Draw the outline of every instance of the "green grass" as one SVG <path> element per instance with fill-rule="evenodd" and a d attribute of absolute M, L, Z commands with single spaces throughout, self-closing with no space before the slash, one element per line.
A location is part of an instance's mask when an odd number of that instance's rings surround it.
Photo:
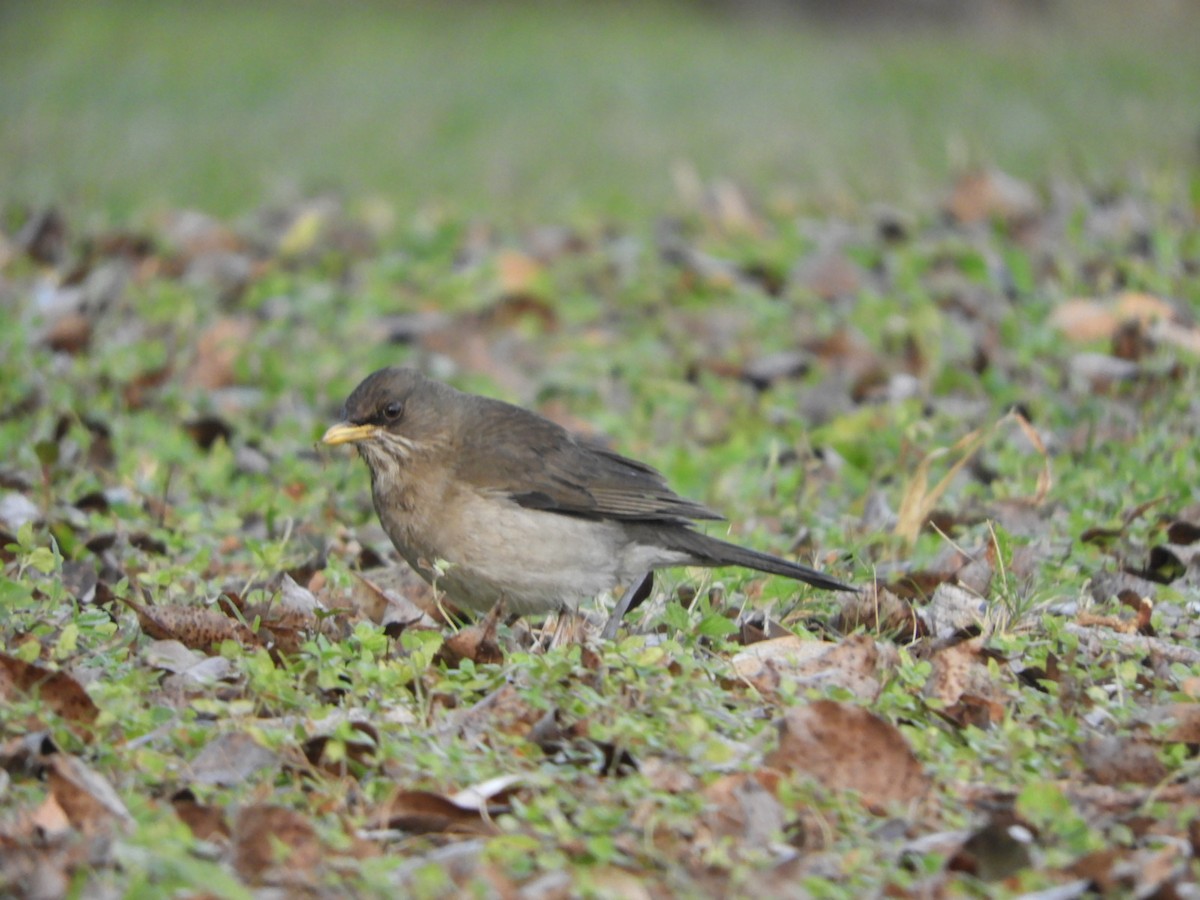
<path fill-rule="evenodd" d="M 690 163 L 706 178 L 726 175 L 793 199 L 911 200 L 964 162 L 988 162 L 1028 177 L 1064 171 L 1099 180 L 1121 177 L 1131 158 L 1152 169 L 1193 159 L 1200 69 L 1192 63 L 1198 16 L 1184 12 L 1129 17 L 1118 4 L 1067 4 L 1060 18 L 981 32 L 833 33 L 794 22 L 720 17 L 680 4 L 475 4 L 453 7 L 416 3 L 163 3 L 119 2 L 8 4 L 0 14 L 0 158 L 6 165 L 2 198 L 10 202 L 70 204 L 104 216 L 186 204 L 224 214 L 245 212 L 263 198 L 330 188 L 413 206 L 449 204 L 451 209 L 501 220 L 659 213 L 673 196 L 671 167 Z"/>
<path fill-rule="evenodd" d="M 37 510 L 27 526 L 0 522 L 0 893 L 18 887 L 29 859 L 71 874 L 81 894 L 252 896 L 226 843 L 198 839 L 170 801 L 185 786 L 230 822 L 264 799 L 302 818 L 325 844 L 318 869 L 295 874 L 335 896 L 451 896 L 538 887 L 564 872 L 577 896 L 625 896 L 631 879 L 656 896 L 769 895 L 801 885 L 823 898 L 930 892 L 1002 897 L 1063 884 L 1086 853 L 1110 848 L 1131 872 L 1165 872 L 1159 849 L 1187 844 L 1195 815 L 1193 742 L 1137 726 L 1138 716 L 1197 696 L 1196 572 L 1151 586 L 1159 654 L 1119 640 L 1108 625 L 1078 626 L 1075 611 L 1129 615 L 1092 586 L 1122 569 L 1143 568 L 1173 521 L 1197 522 L 1200 364 L 1184 343 L 1200 310 L 1195 115 L 1194 12 L 1130 22 L 1109 4 L 1070 4 L 1059 20 L 980 32 L 830 33 L 661 5 L 434 5 L 11 3 L 0 10 L 0 124 L 5 240 L 0 241 L 0 511 Z M 376 366 L 420 364 L 460 386 L 590 422 L 622 451 L 657 465 L 680 492 L 728 514 L 733 539 L 783 554 L 796 539 L 838 578 L 903 587 L 905 571 L 932 568 L 956 544 L 990 560 L 983 641 L 994 657 L 968 666 L 996 718 L 961 722 L 934 691 L 939 645 L 901 640 L 866 613 L 858 627 L 880 642 L 879 692 L 857 701 L 897 727 L 933 784 L 928 804 L 878 815 L 787 770 L 766 796 L 709 793 L 731 773 L 761 773 L 789 710 L 848 690 L 784 674 L 777 692 L 734 676 L 730 612 L 768 610 L 798 637 L 837 640 L 842 598 L 736 570 L 665 572 L 628 634 L 588 655 L 578 645 L 531 655 L 512 642 L 501 664 L 434 662 L 447 630 L 387 632 L 347 609 L 364 544 L 390 560 L 360 461 L 313 447 L 353 385 Z M 332 612 L 286 654 L 222 641 L 225 681 L 187 687 L 163 672 L 144 624 L 113 596 L 194 612 L 228 592 L 277 602 L 282 573 L 315 570 L 314 591 Z M 246 224 L 235 244 L 254 274 L 241 293 L 203 276 L 224 253 L 178 245 L 158 211 L 193 205 L 233 217 L 327 187 L 350 201 L 321 220 L 310 244 L 282 252 L 263 225 Z M 1064 297 L 1110 299 L 1121 290 L 1145 291 L 1172 305 L 1175 332 L 1147 331 L 1137 380 L 1095 384 L 1071 376 L 1082 352 L 1111 353 L 1111 340 L 1074 343 L 1050 322 Z M 395 788 L 447 795 L 503 774 L 521 779 L 477 857 L 464 835 L 376 830 Z M 962 162 L 992 162 L 1037 184 L 1045 205 L 1035 234 L 1002 220 L 955 227 L 934 210 Z M 946 851 L 901 854 L 906 840 L 978 828 L 1009 807 L 1036 829 L 1033 858 L 1006 882 L 946 871 Z M 936 504 L 950 536 L 927 528 L 909 545 L 872 506 L 899 510 L 925 459 L 979 428 L 988 437 Z M 70 802 L 70 828 L 47 834 L 64 783 L 44 776 L 43 734 L 111 784 L 133 817 L 131 828 Z M 747 233 L 677 200 L 669 171 L 681 159 L 772 201 Z M 522 295 L 550 320 L 507 322 L 497 270 L 506 251 L 537 249 L 521 222 L 561 224 L 578 245 L 546 256 Z M 673 266 L 646 233 L 681 209 L 680 240 L 697 253 L 782 277 L 779 295 Z M 1092 736 L 1147 741 L 1167 780 L 1097 786 L 1082 748 Z M 49 349 L 45 331 L 95 275 L 129 275 L 110 304 L 89 307 L 92 341 L 72 355 Z M 802 349 L 841 330 L 862 343 L 854 353 L 813 353 L 808 373 L 758 392 L 733 373 L 770 352 Z M 205 783 L 188 767 L 225 735 L 246 735 L 277 756 L 234 784 Z M 829 302 L 797 275 L 825 238 L 837 238 L 871 283 Z M 29 206 L 64 207 L 71 250 L 56 266 L 30 260 L 12 240 Z M 93 725 L 44 685 L 13 684 L 15 659 L 73 674 L 99 712 Z M 222 390 L 191 377 L 207 333 L 240 322 Z M 455 329 L 402 347 L 385 339 L 387 317 L 436 311 Z M 148 258 L 88 253 L 113 223 L 149 237 Z M 917 372 L 917 396 L 852 396 L 853 386 Z M 903 240 L 884 240 L 868 207 L 895 202 L 910 225 Z M 232 435 L 205 449 L 184 426 L 196 416 L 218 415 Z M 747 810 L 782 817 L 786 832 L 719 831 Z M 379 224 L 373 197 L 393 205 L 396 222 L 379 242 L 343 242 Z M 1096 226 L 1114 207 L 1136 210 L 1146 225 L 1116 235 Z M 577 740 L 540 741 L 529 726 L 552 711 Z M 372 757 L 354 758 L 363 734 L 337 718 L 354 712 L 378 734 Z M 1024 406 L 1048 451 L 1036 451 L 1007 412 Z M 348 761 L 344 773 L 309 766 L 311 737 L 327 738 L 324 762 Z M 601 771 L 606 752 L 627 751 L 640 768 Z M 478 866 L 455 885 L 442 849 Z M 951 468 L 954 451 L 931 463 L 930 486 Z M 707 588 L 721 583 L 727 608 L 710 607 Z M 689 609 L 672 601 L 685 586 L 700 599 Z M 91 825 L 109 843 L 76 840 Z"/>
<path fill-rule="evenodd" d="M 31 691 L 0 682 L 0 730 L 18 736 L 47 729 L 63 752 L 99 771 L 127 805 L 135 825 L 115 838 L 116 856 L 64 861 L 84 888 L 144 897 L 205 886 L 236 896 L 232 861 L 182 827 L 168 798 L 185 786 L 230 820 L 264 797 L 304 818 L 327 845 L 331 869 L 306 874 L 362 896 L 394 896 L 397 879 L 416 896 L 454 896 L 434 847 L 462 835 L 373 834 L 378 857 L 362 860 L 349 849 L 400 788 L 449 794 L 500 775 L 521 777 L 511 807 L 483 848 L 479 881 L 525 884 L 561 871 L 584 896 L 623 872 L 665 896 L 729 895 L 796 874 L 748 831 L 712 841 L 711 832 L 738 803 L 708 793 L 731 771 L 758 772 L 787 710 L 847 689 L 784 678 L 775 693 L 733 676 L 730 618 L 708 605 L 708 588 L 721 582 L 730 612 L 768 610 L 800 637 L 835 639 L 841 598 L 735 570 L 664 573 L 653 605 L 633 616 L 635 632 L 585 658 L 578 646 L 532 655 L 511 644 L 504 662 L 447 668 L 432 659 L 444 632 L 406 630 L 397 641 L 361 616 L 328 633 L 310 621 L 300 646 L 279 656 L 227 640 L 217 648 L 229 671 L 221 683 L 170 690 L 133 611 L 78 600 L 73 580 L 90 572 L 114 595 L 192 610 L 232 590 L 250 601 L 278 599 L 275 580 L 318 559 L 320 597 L 331 610 L 349 605 L 360 542 L 391 554 L 375 522 L 364 466 L 346 455 L 311 450 L 350 388 L 374 366 L 407 362 L 445 366 L 433 347 L 402 348 L 382 340 L 381 317 L 431 307 L 460 318 L 456 335 L 480 337 L 491 356 L 466 355 L 451 380 L 528 404 L 553 401 L 610 435 L 616 447 L 659 466 L 681 492 L 727 513 L 735 540 L 782 553 L 801 530 L 824 567 L 856 584 L 932 566 L 954 543 L 990 560 L 982 688 L 1000 712 L 991 724 L 956 723 L 933 685 L 937 646 L 899 644 L 867 614 L 861 626 L 890 652 L 877 694 L 857 701 L 899 728 L 934 787 L 923 810 L 895 810 L 911 837 L 979 827 L 1007 804 L 1038 830 L 1035 857 L 1008 882 L 984 884 L 945 870 L 946 855 L 931 851 L 901 867 L 891 825 L 838 793 L 827 795 L 789 772 L 763 803 L 810 839 L 795 862 L 817 896 L 865 896 L 930 877 L 962 892 L 1005 896 L 1058 884 L 1086 853 L 1111 846 L 1127 857 L 1148 852 L 1120 814 L 1094 808 L 1082 744 L 1098 734 L 1133 741 L 1139 714 L 1194 695 L 1197 664 L 1152 664 L 1098 625 L 1085 647 L 1067 604 L 1112 617 L 1123 609 L 1090 585 L 1123 567 L 1140 568 L 1172 519 L 1195 521 L 1198 360 L 1178 345 L 1150 346 L 1140 381 L 1083 388 L 1065 376 L 1079 352 L 1109 347 L 1072 343 L 1047 323 L 1058 297 L 1108 295 L 1117 269 L 1128 287 L 1170 298 L 1185 321 L 1200 307 L 1200 286 L 1186 261 L 1200 253 L 1200 233 L 1177 201 L 1190 177 L 1180 172 L 1170 192 L 1156 186 L 1119 195 L 1147 212 L 1153 257 L 1094 241 L 1082 225 L 1098 208 L 1088 200 L 1056 208 L 1035 248 L 1007 227 L 949 228 L 934 214 L 914 212 L 909 238 L 889 245 L 863 219 L 848 252 L 878 265 L 881 286 L 826 304 L 793 280 L 781 297 L 684 274 L 642 245 L 634 278 L 616 280 L 608 238 L 582 230 L 580 248 L 546 261 L 539 287 L 557 328 L 473 320 L 498 294 L 491 265 L 456 272 L 467 223 L 450 217 L 441 231 L 398 228 L 394 247 L 348 254 L 319 237 L 309 253 L 285 259 L 271 253 L 243 295 L 221 299 L 215 284 L 182 278 L 166 241 L 112 305 L 96 313 L 93 343 L 75 356 L 51 353 L 40 339 L 52 271 L 15 254 L 3 266 L 13 299 L 11 326 L 0 331 L 0 440 L 6 504 L 23 495 L 40 517 L 0 543 L 0 636 L 7 656 L 75 673 L 101 714 L 93 728 L 79 728 Z M 794 348 L 841 327 L 854 333 L 889 375 L 909 370 L 908 337 L 925 365 L 919 398 L 853 402 L 838 359 L 814 357 L 811 372 L 761 393 L 707 365 L 754 361 L 764 350 Z M 949 537 L 926 528 L 911 547 L 882 522 L 862 521 L 872 494 L 899 510 L 921 460 L 975 429 L 988 430 L 976 469 L 952 481 L 937 509 L 960 519 Z M 695 215 L 686 222 L 693 247 L 721 258 L 771 261 L 790 271 L 811 252 L 812 236 L 789 215 L 762 219 L 762 238 L 725 237 L 718 224 Z M 37 755 L 28 766 L 7 760 L 0 833 L 15 851 L 37 855 L 42 837 L 21 826 L 56 787 L 30 774 L 46 761 Z M 234 732 L 278 754 L 273 763 L 232 784 L 203 784 L 187 769 L 207 746 Z M 1195 800 L 1170 785 L 1104 785 L 1116 808 L 1144 811 L 1166 835 L 1186 835 Z M 214 392 L 187 377 L 203 332 L 234 315 L 253 332 L 236 344 L 231 388 Z M 1155 587 L 1154 627 L 1164 647 L 1185 653 L 1196 644 L 1194 566 L 1189 576 Z M 1014 518 L 1010 500 L 1035 497 L 1045 465 L 1005 412 L 1024 402 L 1047 445 L 1053 482 L 1045 498 Z M 1156 739 L 1150 750 L 1168 775 L 1186 782 L 1196 763 L 1185 744 Z M 182 425 L 194 415 L 220 414 L 233 436 L 204 450 Z M 316 724 L 355 710 L 379 735 L 372 759 L 350 758 L 357 733 L 347 724 Z M 328 738 L 329 762 L 349 758 L 346 775 L 315 772 L 302 762 L 310 737 Z M 528 728 L 551 712 L 580 739 L 546 747 Z M 167 361 L 174 368 L 134 406 L 125 386 Z M 995 334 L 1002 344 L 981 377 L 970 366 L 973 344 Z M 642 769 L 601 773 L 605 750 L 628 752 Z M 96 435 L 88 420 L 110 430 L 113 459 L 88 453 Z M 1058 673 L 1037 689 L 1016 677 L 1031 666 Z M 1080 540 L 1089 528 L 1124 526 L 1104 544 Z M 1021 287 L 1007 298 L 1008 277 L 982 259 L 1006 260 Z M 80 510 L 79 500 L 105 489 L 109 508 Z M 809 419 L 821 394 L 834 398 L 827 421 Z M 685 781 L 675 790 L 652 774 L 660 763 Z M 701 599 L 692 609 L 670 602 L 686 585 Z M 974 288 L 987 298 L 973 314 L 959 306 Z M 955 461 L 953 452 L 931 465 L 930 485 Z M 0 867 L 0 891 L 17 883 L 15 864 Z M 411 860 L 428 862 L 427 874 L 402 873 Z"/>

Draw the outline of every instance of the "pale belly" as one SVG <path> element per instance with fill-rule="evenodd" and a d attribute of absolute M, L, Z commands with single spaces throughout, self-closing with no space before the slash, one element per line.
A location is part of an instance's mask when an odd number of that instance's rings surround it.
<path fill-rule="evenodd" d="M 620 523 L 585 519 L 523 508 L 511 502 L 495 503 L 476 497 L 465 505 L 453 541 L 435 515 L 423 523 L 404 518 L 384 526 L 400 553 L 417 572 L 458 605 L 477 611 L 489 610 L 502 597 L 509 611 L 521 615 L 577 608 L 580 602 L 631 582 L 653 568 L 687 562 L 684 555 L 629 541 Z"/>

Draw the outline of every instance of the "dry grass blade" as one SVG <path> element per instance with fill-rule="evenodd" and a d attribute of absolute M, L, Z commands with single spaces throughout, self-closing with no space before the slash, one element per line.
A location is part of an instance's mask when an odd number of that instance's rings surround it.
<path fill-rule="evenodd" d="M 894 533 L 909 544 L 915 542 L 926 520 L 954 478 L 971 459 L 983 444 L 992 429 L 977 429 L 962 437 L 951 448 L 937 448 L 923 458 L 909 483 L 899 509 Z M 947 472 L 932 488 L 928 488 L 929 472 L 934 462 L 949 453 L 957 453 L 958 457 Z"/>
<path fill-rule="evenodd" d="M 1014 419 L 1026 437 L 1041 456 L 1043 461 L 1043 467 L 1038 477 L 1037 490 L 1033 501 L 1034 505 L 1040 505 L 1048 494 L 1053 482 L 1050 464 L 1050 456 L 1038 432 L 1024 416 L 1014 411 L 1009 416 Z"/>

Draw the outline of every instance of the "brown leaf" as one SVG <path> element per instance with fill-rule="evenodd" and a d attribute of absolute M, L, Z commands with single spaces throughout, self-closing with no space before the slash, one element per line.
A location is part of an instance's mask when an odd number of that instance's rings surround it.
<path fill-rule="evenodd" d="M 348 765 L 352 763 L 362 767 L 369 766 L 379 745 L 379 734 L 373 726 L 366 722 L 352 721 L 350 727 L 362 736 L 360 740 L 347 740 L 343 741 L 344 755 L 340 760 L 335 761 L 325 758 L 326 751 L 332 738 L 327 734 L 317 734 L 305 741 L 301 748 L 309 764 L 334 777 L 342 777 L 349 773 Z"/>
<path fill-rule="evenodd" d="M 1168 543 L 1182 545 L 1189 545 L 1200 541 L 1200 525 L 1187 521 L 1178 520 L 1173 522 L 1168 526 L 1166 534 Z"/>
<path fill-rule="evenodd" d="M 262 746 L 249 735 L 242 732 L 228 732 L 218 736 L 207 744 L 189 766 L 189 778 L 192 783 L 223 785 L 242 784 L 258 771 L 277 764 L 278 758 L 275 752 Z"/>
<path fill-rule="evenodd" d="M 516 735 L 536 741 L 531 735 L 531 731 L 548 713 L 531 705 L 527 699 L 511 684 L 505 684 L 470 707 L 452 711 L 445 719 L 441 726 L 442 733 L 461 737 L 467 744 L 487 740 L 490 735 Z"/>
<path fill-rule="evenodd" d="M 47 795 L 43 801 L 32 814 L 32 822 L 45 838 L 53 838 L 64 834 L 70 830 L 72 826 L 69 817 L 52 793 Z"/>
<path fill-rule="evenodd" d="M 990 727 L 1003 719 L 1008 696 L 988 669 L 988 656 L 983 646 L 983 638 L 977 637 L 939 650 L 932 656 L 930 676 L 924 687 L 925 695 L 944 703 L 946 716 L 961 725 L 972 724 L 978 727 Z"/>
<path fill-rule="evenodd" d="M 761 851 L 780 839 L 786 822 L 785 811 L 772 792 L 765 787 L 755 775 L 748 773 L 734 773 L 720 778 L 708 786 L 703 793 L 707 808 L 702 817 L 703 822 L 715 837 L 734 838 L 738 845 L 745 844 L 750 851 Z"/>
<path fill-rule="evenodd" d="M 256 804 L 242 809 L 235 819 L 232 833 L 233 865 L 240 877 L 252 884 L 271 884 L 295 887 L 311 885 L 325 852 L 314 827 L 305 816 L 284 807 L 265 804 Z"/>
<path fill-rule="evenodd" d="M 143 371 L 136 375 L 122 387 L 122 397 L 126 405 L 132 410 L 138 410 L 144 408 L 149 403 L 151 394 L 169 380 L 174 371 L 172 365 L 168 364 L 152 369 Z"/>
<path fill-rule="evenodd" d="M 1107 303 L 1093 299 L 1073 298 L 1059 304 L 1052 313 L 1049 320 L 1051 325 L 1063 333 L 1067 338 L 1080 342 L 1088 342 L 1111 339 L 1120 324 L 1120 319 Z"/>
<path fill-rule="evenodd" d="M 312 592 L 296 583 L 288 574 L 284 573 L 280 581 L 279 593 L 268 602 L 251 604 L 240 610 L 240 618 L 258 623 L 257 641 L 271 651 L 273 658 L 294 655 L 300 652 L 304 643 L 319 633 L 336 640 L 339 636 L 344 619 L 339 616 L 322 616 L 326 609 Z"/>
<path fill-rule="evenodd" d="M 399 790 L 374 815 L 375 827 L 396 829 L 418 834 L 430 833 L 477 834 L 488 835 L 498 833 L 496 826 L 477 809 L 465 808 L 456 804 L 446 797 L 429 791 L 411 790 Z"/>
<path fill-rule="evenodd" d="M 1148 293 L 1130 291 L 1119 294 L 1115 304 L 1117 316 L 1124 321 L 1136 321 L 1144 326 L 1160 320 L 1171 320 L 1179 318 L 1175 309 L 1169 302 Z"/>
<path fill-rule="evenodd" d="M 849 594 L 842 602 L 842 607 L 831 625 L 837 632 L 848 633 L 861 629 L 867 633 L 891 637 L 898 642 L 905 643 L 918 639 L 926 633 L 923 621 L 918 617 L 911 604 L 891 591 L 878 585 L 873 585 L 862 591 Z"/>
<path fill-rule="evenodd" d="M 877 674 L 881 667 L 878 649 L 873 639 L 866 635 L 856 635 L 835 643 L 802 640 L 793 635 L 752 644 L 734 656 L 732 663 L 735 673 L 766 695 L 774 696 L 782 683 L 821 690 L 831 687 L 841 687 L 866 700 L 875 700 L 881 687 Z"/>
<path fill-rule="evenodd" d="M 199 803 L 190 790 L 184 790 L 171 797 L 171 803 L 177 815 L 188 827 L 197 840 L 210 841 L 218 840 L 223 841 L 229 838 L 230 830 L 224 810 L 216 806 Z"/>
<path fill-rule="evenodd" d="M 647 783 L 656 791 L 677 794 L 690 794 L 697 790 L 699 784 L 697 778 L 681 765 L 667 761 L 659 757 L 652 756 L 643 763 L 640 770 Z"/>
<path fill-rule="evenodd" d="M 527 292 L 506 294 L 476 316 L 477 322 L 481 327 L 491 330 L 510 331 L 518 327 L 522 322 L 529 321 L 538 323 L 542 330 L 549 332 L 557 329 L 558 323 L 557 314 L 553 306 L 540 298 Z"/>
<path fill-rule="evenodd" d="M 233 435 L 233 427 L 222 418 L 218 416 L 209 415 L 189 420 L 183 423 L 184 429 L 196 444 L 203 450 L 210 450 L 219 440 L 228 445 Z"/>
<path fill-rule="evenodd" d="M 1134 634 L 1138 632 L 1138 619 L 1134 618 L 1124 619 L 1118 616 L 1100 615 L 1081 611 L 1076 618 L 1076 624 L 1083 627 L 1098 627 L 1109 628 L 1115 631 L 1126 634 Z"/>
<path fill-rule="evenodd" d="M 87 349 L 91 341 L 93 330 L 91 319 L 81 312 L 68 312 L 56 319 L 47 329 L 42 337 L 43 343 L 53 351 L 76 355 Z"/>
<path fill-rule="evenodd" d="M 183 209 L 170 211 L 163 215 L 158 223 L 162 236 L 175 249 L 190 257 L 196 255 L 240 248 L 243 243 L 234 231 L 213 217 L 199 211 Z"/>
<path fill-rule="evenodd" d="M 496 640 L 496 629 L 504 610 L 504 602 L 497 602 L 482 620 L 463 629 L 446 640 L 434 659 L 453 669 L 464 659 L 469 659 L 477 664 L 498 663 L 503 661 L 505 655 Z"/>
<path fill-rule="evenodd" d="M 114 826 L 131 827 L 134 821 L 121 800 L 108 781 L 77 758 L 60 752 L 49 755 L 46 760 L 48 781 L 52 793 L 74 828 L 88 834 L 105 833 Z"/>
<path fill-rule="evenodd" d="M 1080 745 L 1080 752 L 1087 776 L 1099 784 L 1117 786 L 1128 783 L 1154 786 L 1167 777 L 1168 771 L 1159 757 L 1157 745 L 1144 740 L 1120 736 L 1106 736 L 1092 735 Z"/>
<path fill-rule="evenodd" d="M 795 280 L 804 286 L 820 299 L 826 301 L 832 301 L 841 297 L 852 297 L 858 293 L 868 281 L 866 274 L 863 269 L 843 252 L 836 250 L 819 251 L 801 264 L 794 276 Z"/>
<path fill-rule="evenodd" d="M 969 172 L 958 179 L 946 206 L 946 212 L 959 224 L 974 224 L 993 219 L 1000 219 L 1011 225 L 1032 218 L 1038 213 L 1040 205 L 1036 194 L 1030 186 L 1000 171 L 992 169 Z"/>
<path fill-rule="evenodd" d="M 1161 741 L 1200 745 L 1200 704 L 1181 702 L 1148 707 L 1140 711 L 1136 718 L 1140 725 L 1140 731 L 1146 738 Z"/>
<path fill-rule="evenodd" d="M 796 773 L 834 791 L 856 791 L 870 809 L 879 810 L 896 803 L 906 803 L 921 799 L 929 789 L 929 781 L 904 737 L 896 727 L 863 708 L 828 700 L 822 700 L 789 711 L 780 725 L 780 744 L 765 760 L 765 764 L 786 774 Z"/>
<path fill-rule="evenodd" d="M 68 227 L 64 217 L 54 208 L 46 207 L 31 214 L 14 237 L 14 244 L 38 263 L 52 266 L 62 262 L 66 254 L 68 242 Z"/>
<path fill-rule="evenodd" d="M 497 254 L 495 260 L 496 273 L 501 294 L 506 296 L 536 293 L 537 282 L 542 276 L 543 270 L 541 265 L 532 257 L 518 251 L 506 250 Z"/>
<path fill-rule="evenodd" d="M 1092 895 L 1167 898 L 1186 896 L 1176 889 L 1174 883 L 1189 878 L 1188 863 L 1178 843 L 1171 843 L 1161 848 L 1153 847 L 1138 849 L 1112 848 L 1091 852 L 1063 870 L 1064 874 L 1087 880 Z"/>
<path fill-rule="evenodd" d="M 218 320 L 203 332 L 197 340 L 195 357 L 184 378 L 186 384 L 191 387 L 212 390 L 228 387 L 236 383 L 236 363 L 251 340 L 254 330 L 253 322 L 247 319 L 226 317 Z"/>
<path fill-rule="evenodd" d="M 978 634 L 987 614 L 987 604 L 977 595 L 951 584 L 941 584 L 935 590 L 932 598 L 921 612 L 930 635 L 936 638 L 944 639 L 966 634 Z"/>
<path fill-rule="evenodd" d="M 247 626 L 210 608 L 183 604 L 143 605 L 127 599 L 124 603 L 134 610 L 144 633 L 157 640 L 178 640 L 187 647 L 211 653 L 214 647 L 227 640 L 235 641 L 246 647 L 258 646 L 260 642 L 252 630 Z"/>
<path fill-rule="evenodd" d="M 18 693 L 34 695 L 53 712 L 75 726 L 93 724 L 99 714 L 99 710 L 81 685 L 66 672 L 50 670 L 5 654 L 0 654 L 0 697 L 11 701 Z"/>
<path fill-rule="evenodd" d="M 443 624 L 449 624 L 446 613 L 441 609 L 424 581 L 411 593 L 422 598 L 423 602 L 418 602 L 410 597 L 408 592 L 393 586 L 395 579 L 385 579 L 379 576 L 368 577 L 353 571 L 354 580 L 349 599 L 350 605 L 356 613 L 383 627 L 390 634 L 397 633 L 426 619 Z M 415 586 L 415 575 L 413 581 L 406 582 Z M 411 573 L 406 564 L 403 569 Z"/>

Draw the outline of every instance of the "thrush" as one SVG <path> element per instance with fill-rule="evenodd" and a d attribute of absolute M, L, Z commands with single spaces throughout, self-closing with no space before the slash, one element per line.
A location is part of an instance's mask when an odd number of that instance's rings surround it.
<path fill-rule="evenodd" d="M 385 368 L 370 375 L 348 396 L 342 421 L 328 429 L 321 440 L 328 445 L 353 443 L 370 470 L 373 503 L 381 524 L 398 552 L 417 573 L 461 608 L 483 612 L 503 601 L 507 610 L 519 615 L 576 610 L 580 602 L 622 585 L 637 585 L 656 569 L 678 566 L 740 566 L 833 590 L 851 590 L 846 584 L 807 566 L 715 538 L 694 529 L 693 522 L 722 519 L 719 514 L 674 492 L 656 469 L 573 434 L 535 412 L 494 399 L 461 392 L 407 368 Z"/>

